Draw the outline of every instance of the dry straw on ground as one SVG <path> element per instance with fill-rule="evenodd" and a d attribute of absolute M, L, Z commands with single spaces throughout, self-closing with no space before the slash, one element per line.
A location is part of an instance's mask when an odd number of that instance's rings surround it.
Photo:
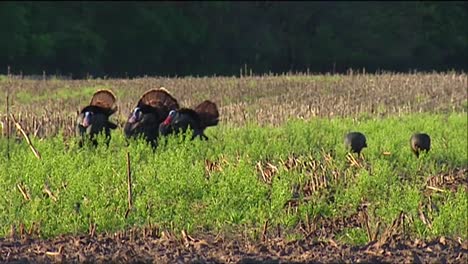
<path fill-rule="evenodd" d="M 113 118 L 118 120 L 119 125 L 123 123 L 143 92 L 151 88 L 165 86 L 179 101 L 181 106 L 192 107 L 206 99 L 210 99 L 218 104 L 221 116 L 221 124 L 243 125 L 248 121 L 264 124 L 279 125 L 292 118 L 302 118 L 346 116 L 354 117 L 366 113 L 373 115 L 404 114 L 410 112 L 429 112 L 466 111 L 467 103 L 467 74 L 452 73 L 410 74 L 398 74 L 386 73 L 377 75 L 349 73 L 345 75 L 296 75 L 239 77 L 171 78 L 103 79 L 77 80 L 28 80 L 11 76 L 0 79 L 0 94 L 5 95 L 9 89 L 11 105 L 10 110 L 26 130 L 34 136 L 42 137 L 56 135 L 61 128 L 66 136 L 73 135 L 75 118 L 78 110 L 88 103 L 95 90 L 105 88 L 113 90 L 117 96 L 119 109 Z M 1 107 L 0 114 L 4 135 L 6 131 L 6 107 Z"/>

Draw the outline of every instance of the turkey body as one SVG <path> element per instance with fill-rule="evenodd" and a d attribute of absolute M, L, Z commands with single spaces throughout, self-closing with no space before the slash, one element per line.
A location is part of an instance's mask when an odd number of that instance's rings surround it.
<path fill-rule="evenodd" d="M 206 100 L 193 109 L 185 108 L 170 111 L 166 118 L 159 126 L 159 131 L 162 136 L 166 136 L 173 134 L 186 133 L 188 129 L 193 130 L 192 140 L 198 137 L 205 140 L 209 139 L 204 133 L 206 127 L 215 126 L 219 123 L 219 113 L 216 104 L 208 100 Z"/>
<path fill-rule="evenodd" d="M 367 147 L 366 137 L 362 133 L 358 132 L 352 132 L 347 134 L 346 134 L 344 142 L 347 149 L 352 151 L 354 153 L 358 153 L 359 156 L 363 148 Z"/>
<path fill-rule="evenodd" d="M 124 126 L 124 133 L 127 138 L 143 138 L 154 147 L 156 147 L 159 134 L 159 126 L 164 120 L 171 110 L 176 110 L 179 106 L 177 100 L 163 87 L 149 90 L 143 94 L 135 107 L 130 114 Z"/>
<path fill-rule="evenodd" d="M 431 140 L 429 135 L 424 133 L 416 133 L 415 135 L 414 133 L 410 139 L 410 144 L 412 152 L 419 158 L 420 152 L 424 151 L 427 152 L 430 150 L 431 144 Z"/>

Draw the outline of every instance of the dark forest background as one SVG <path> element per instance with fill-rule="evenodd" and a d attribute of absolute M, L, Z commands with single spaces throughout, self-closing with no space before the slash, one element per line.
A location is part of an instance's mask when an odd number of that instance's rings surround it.
<path fill-rule="evenodd" d="M 239 70 L 246 64 L 256 74 L 294 71 L 327 72 L 345 72 L 348 68 L 359 69 L 365 68 L 369 72 L 380 70 L 407 72 L 411 70 L 426 71 L 468 70 L 468 4 L 463 2 L 240 2 L 0 2 L 0 73 L 6 73 L 8 65 L 13 73 L 40 74 L 45 71 L 49 74 L 72 75 L 76 77 L 86 76 L 131 77 L 147 75 L 169 76 L 198 75 L 239 75 Z"/>

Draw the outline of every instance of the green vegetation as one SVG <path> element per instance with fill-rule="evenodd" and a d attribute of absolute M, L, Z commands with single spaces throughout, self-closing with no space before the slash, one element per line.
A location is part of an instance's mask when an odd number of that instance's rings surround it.
<path fill-rule="evenodd" d="M 10 142 L 10 160 L 7 160 L 6 138 L 0 138 L 0 235 L 6 237 L 12 225 L 24 224 L 28 230 L 35 223 L 41 236 L 48 237 L 66 233 L 87 233 L 90 224 L 96 224 L 97 232 L 118 230 L 136 225 L 155 224 L 165 229 L 177 230 L 185 229 L 190 232 L 207 231 L 249 230 L 258 234 L 267 219 L 271 226 L 281 225 L 287 236 L 299 236 L 297 227 L 300 222 L 321 218 L 331 220 L 356 214 L 359 206 L 366 202 L 371 227 L 380 221 L 384 229 L 403 211 L 411 220 L 406 231 L 414 237 L 457 236 L 467 239 L 467 186 L 459 186 L 455 192 L 442 186 L 434 186 L 442 191 L 427 192 L 427 178 L 468 165 L 467 120 L 466 113 L 452 113 L 447 115 L 425 114 L 413 114 L 399 117 L 292 120 L 278 127 L 270 126 L 263 127 L 250 123 L 243 127 L 223 125 L 206 130 L 210 141 L 190 141 L 181 137 L 172 137 L 162 142 L 155 152 L 143 142 L 133 142 L 127 147 L 121 130 L 114 131 L 109 149 L 102 145 L 95 149 L 88 147 L 79 149 L 75 140 L 58 136 L 43 140 L 33 138 L 33 143 L 43 156 L 42 160 L 36 159 L 25 142 Z M 347 158 L 342 138 L 348 131 L 361 131 L 366 135 L 369 147 L 363 150 L 364 158 L 354 167 Z M 410 152 L 409 141 L 411 134 L 418 131 L 427 132 L 432 138 L 432 150 L 418 159 Z M 351 244 L 362 244 L 368 241 L 365 227 L 347 227 L 337 234 L 338 239 Z M 133 208 L 126 219 L 127 201 L 126 152 L 130 152 L 133 181 Z M 422 209 L 430 224 L 424 224 L 420 218 L 418 209 L 420 204 L 427 205 Z M 29 200 L 23 198 L 20 188 L 27 193 Z M 47 184 L 52 196 L 43 192 Z M 296 205 L 286 205 L 293 200 L 297 201 Z"/>
<path fill-rule="evenodd" d="M 95 86 L 91 87 L 81 87 L 78 89 L 70 89 L 70 87 L 64 87 L 56 89 L 52 91 L 48 90 L 44 90 L 41 92 L 32 93 L 29 91 L 19 91 L 15 94 L 16 100 L 17 98 L 18 103 L 22 104 L 39 103 L 43 103 L 51 100 L 51 96 L 55 100 L 69 100 L 75 98 L 90 98 L 94 92 L 100 89 L 104 89 L 108 87 L 102 86 Z"/>

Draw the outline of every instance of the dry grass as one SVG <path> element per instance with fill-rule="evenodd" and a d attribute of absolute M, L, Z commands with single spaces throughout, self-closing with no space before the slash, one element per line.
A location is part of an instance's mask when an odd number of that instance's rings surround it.
<path fill-rule="evenodd" d="M 119 124 L 123 124 L 142 93 L 151 88 L 164 86 L 178 99 L 181 106 L 193 107 L 205 99 L 210 99 L 217 103 L 220 109 L 221 123 L 235 125 L 241 125 L 247 122 L 255 122 L 263 125 L 268 124 L 279 125 L 292 118 L 303 118 L 345 116 L 355 117 L 366 113 L 373 115 L 404 114 L 410 112 L 434 112 L 467 111 L 467 74 L 452 73 L 412 74 L 393 74 L 388 73 L 379 75 L 363 74 L 331 75 L 296 75 L 239 77 L 170 78 L 106 79 L 78 80 L 23 80 L 12 76 L 0 79 L 0 92 L 2 99 L 9 90 L 11 110 L 25 129 L 36 137 L 54 136 L 62 128 L 65 136 L 73 135 L 75 118 L 78 110 L 87 104 L 95 90 L 103 88 L 110 88 L 117 94 L 119 111 L 113 117 Z M 6 132 L 6 105 L 3 98 L 0 113 L 3 136 Z"/>

